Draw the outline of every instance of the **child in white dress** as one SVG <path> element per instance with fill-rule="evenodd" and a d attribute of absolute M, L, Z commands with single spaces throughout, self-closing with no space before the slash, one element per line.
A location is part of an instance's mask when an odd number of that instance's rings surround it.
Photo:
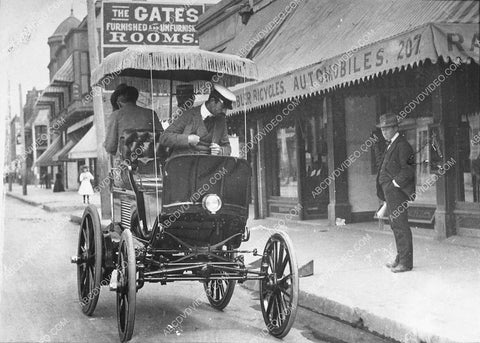
<path fill-rule="evenodd" d="M 78 193 L 83 196 L 83 203 L 89 204 L 89 196 L 94 194 L 94 192 L 90 181 L 94 179 L 93 175 L 89 172 L 89 167 L 85 165 L 82 169 L 82 172 L 79 177 L 80 183 L 81 183 L 79 188 Z"/>

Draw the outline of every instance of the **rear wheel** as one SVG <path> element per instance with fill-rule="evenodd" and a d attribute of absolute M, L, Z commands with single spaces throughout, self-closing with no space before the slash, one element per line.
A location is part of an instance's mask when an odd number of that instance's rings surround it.
<path fill-rule="evenodd" d="M 236 284 L 236 280 L 229 280 L 222 278 L 218 280 L 210 280 L 204 283 L 204 287 L 208 300 L 212 307 L 218 310 L 223 310 L 229 303 L 232 297 Z M 222 257 L 228 258 L 231 261 L 236 257 L 236 253 L 222 253 Z M 214 274 L 221 274 L 225 276 L 229 274 L 225 272 L 220 270 L 216 270 Z M 229 245 L 228 248 L 230 250 L 233 248 Z"/>
<path fill-rule="evenodd" d="M 266 273 L 265 277 L 260 283 L 260 300 L 263 317 L 270 334 L 278 338 L 281 338 L 287 335 L 293 325 L 296 315 L 298 302 L 299 288 L 299 280 L 297 263 L 292 243 L 287 234 L 279 232 L 271 236 L 267 242 L 263 255 L 262 260 L 261 272 Z"/>
<path fill-rule="evenodd" d="M 116 298 L 117 308 L 117 322 L 119 335 L 121 342 L 124 342 L 130 340 L 133 334 L 135 318 L 136 302 L 136 293 L 137 289 L 136 282 L 136 261 L 132 234 L 129 229 L 125 229 L 122 234 L 118 254 L 117 266 L 118 272 L 118 277 Z"/>
<path fill-rule="evenodd" d="M 78 294 L 83 313 L 89 316 L 93 314 L 97 304 L 100 292 L 102 273 L 102 264 L 103 248 L 101 226 L 101 221 L 95 206 L 89 205 L 84 211 L 80 227 L 77 254 L 77 278 Z"/>

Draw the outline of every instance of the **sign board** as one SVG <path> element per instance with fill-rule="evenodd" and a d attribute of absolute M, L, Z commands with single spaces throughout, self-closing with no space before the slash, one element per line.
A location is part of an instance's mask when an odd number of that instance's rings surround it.
<path fill-rule="evenodd" d="M 102 46 L 103 58 L 111 53 L 122 50 L 129 46 L 136 45 L 157 45 L 180 46 L 199 46 L 199 41 L 195 26 L 204 10 L 204 5 L 194 5 L 172 4 L 145 2 L 111 2 L 103 1 L 103 8 L 102 39 Z"/>

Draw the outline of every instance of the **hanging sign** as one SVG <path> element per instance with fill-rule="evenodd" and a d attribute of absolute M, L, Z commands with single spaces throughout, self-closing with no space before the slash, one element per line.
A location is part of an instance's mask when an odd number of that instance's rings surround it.
<path fill-rule="evenodd" d="M 136 45 L 158 45 L 181 46 L 199 46 L 198 34 L 195 27 L 201 14 L 204 12 L 204 5 L 194 5 L 172 4 L 145 2 L 111 2 L 103 1 L 102 45 L 103 57 L 113 52 L 117 52 L 129 46 Z"/>

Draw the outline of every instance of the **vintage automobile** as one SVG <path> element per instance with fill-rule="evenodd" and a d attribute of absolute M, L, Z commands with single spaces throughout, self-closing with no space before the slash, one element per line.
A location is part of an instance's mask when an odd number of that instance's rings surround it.
<path fill-rule="evenodd" d="M 118 332 L 121 342 L 129 341 L 133 335 L 137 292 L 147 282 L 165 284 L 178 281 L 198 281 L 203 283 L 209 303 L 218 310 L 224 309 L 230 301 L 236 284 L 249 280 L 258 280 L 263 318 L 270 334 L 279 338 L 286 336 L 293 325 L 297 310 L 299 279 L 297 263 L 292 244 L 286 233 L 279 231 L 270 236 L 262 253 L 252 250 L 240 250 L 241 243 L 248 240 L 250 236 L 247 226 L 250 198 L 249 193 L 251 170 L 247 160 L 233 157 L 204 155 L 180 155 L 167 159 L 164 150 L 157 144 L 160 132 L 132 131 L 124 134 L 122 161 L 110 173 L 112 220 L 106 228 L 102 228 L 98 210 L 92 205 L 86 207 L 81 221 L 77 252 L 71 261 L 77 265 L 78 296 L 83 313 L 90 316 L 94 313 L 102 286 L 108 286 L 116 295 Z M 248 268 L 244 259 L 244 253 L 261 257 L 260 268 Z"/>

